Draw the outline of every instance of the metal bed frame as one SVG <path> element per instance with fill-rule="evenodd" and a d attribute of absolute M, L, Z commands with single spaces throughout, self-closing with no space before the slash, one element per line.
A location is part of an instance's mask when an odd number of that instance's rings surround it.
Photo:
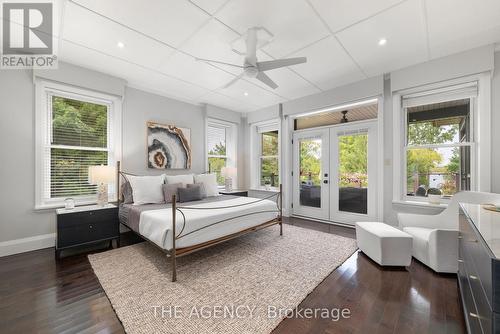
<path fill-rule="evenodd" d="M 172 283 L 177 280 L 176 258 L 180 257 L 239 237 L 264 228 L 275 225 L 279 225 L 280 229 L 280 236 L 283 236 L 282 191 L 282 184 L 280 184 L 278 192 L 269 196 L 248 203 L 221 207 L 188 207 L 178 206 L 176 200 L 176 195 L 172 195 L 172 249 L 168 250 L 164 249 L 145 237 L 134 231 L 132 231 L 158 248 L 168 256 L 171 260 L 172 268 Z M 256 226 L 212 240 L 188 247 L 180 248 L 176 248 L 176 241 L 181 239 L 186 236 L 203 230 L 209 227 L 225 222 L 239 218 L 256 214 L 274 212 L 278 213 L 277 217 Z M 229 208 L 244 206 L 252 204 L 269 199 L 275 197 L 277 210 L 272 210 L 252 212 L 221 220 L 194 230 L 187 233 L 183 234 L 186 224 L 186 219 L 183 210 L 209 210 Z M 120 170 L 120 160 L 117 163 L 117 205 L 119 206 L 122 200 L 121 188 L 120 183 L 122 177 L 126 179 L 126 174 Z M 176 232 L 177 212 L 183 220 L 182 227 L 179 233 Z M 128 228 L 127 224 L 122 224 Z"/>

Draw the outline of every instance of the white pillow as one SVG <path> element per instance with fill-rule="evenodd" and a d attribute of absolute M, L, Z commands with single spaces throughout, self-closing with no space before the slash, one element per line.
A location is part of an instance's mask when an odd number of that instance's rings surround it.
<path fill-rule="evenodd" d="M 158 176 L 134 176 L 128 175 L 127 178 L 129 180 L 132 190 L 134 205 L 160 203 L 164 203 L 164 196 L 162 186 L 164 183 L 165 176 L 163 174 Z"/>
<path fill-rule="evenodd" d="M 204 174 L 194 175 L 194 178 L 195 184 L 202 183 L 203 183 L 205 188 L 207 197 L 214 196 L 218 196 L 219 192 L 216 175 L 215 173 L 210 173 L 212 174 Z"/>
<path fill-rule="evenodd" d="M 194 183 L 193 174 L 189 174 L 185 175 L 165 175 L 167 185 L 168 184 L 182 183 L 184 188 L 188 184 L 192 184 Z"/>

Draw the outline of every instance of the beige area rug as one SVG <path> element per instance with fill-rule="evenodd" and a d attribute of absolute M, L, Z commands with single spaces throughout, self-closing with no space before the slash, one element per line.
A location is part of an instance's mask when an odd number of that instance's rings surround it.
<path fill-rule="evenodd" d="M 357 250 L 355 240 L 313 230 L 283 225 L 284 235 L 280 238 L 278 227 L 271 227 L 178 259 L 178 281 L 172 284 L 170 264 L 164 253 L 146 242 L 88 256 L 90 263 L 127 333 L 266 333 L 271 332 L 285 316 L 287 310 L 292 310 L 329 274 Z"/>

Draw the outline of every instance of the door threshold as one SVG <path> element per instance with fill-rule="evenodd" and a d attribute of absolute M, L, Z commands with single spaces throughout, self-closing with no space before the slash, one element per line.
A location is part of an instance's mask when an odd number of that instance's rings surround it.
<path fill-rule="evenodd" d="M 292 213 L 292 217 L 298 218 L 300 219 L 304 219 L 317 222 L 330 224 L 331 225 L 335 225 L 339 226 L 344 227 L 355 229 L 355 225 L 346 223 L 336 222 L 322 219 L 304 216 L 293 214 Z"/>

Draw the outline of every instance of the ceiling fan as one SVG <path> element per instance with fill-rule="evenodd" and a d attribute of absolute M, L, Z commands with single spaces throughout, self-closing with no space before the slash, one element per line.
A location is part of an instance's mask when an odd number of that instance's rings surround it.
<path fill-rule="evenodd" d="M 268 75 L 263 72 L 283 67 L 304 63 L 307 61 L 307 57 L 299 57 L 266 61 L 258 62 L 256 54 L 258 41 L 257 32 L 265 28 L 254 27 L 247 30 L 245 42 L 246 46 L 246 51 L 243 65 L 238 65 L 219 61 L 200 58 L 196 58 L 196 60 L 210 63 L 226 65 L 243 69 L 243 72 L 237 76 L 222 88 L 227 88 L 245 76 L 249 78 L 255 78 L 275 90 L 278 86 Z"/>

